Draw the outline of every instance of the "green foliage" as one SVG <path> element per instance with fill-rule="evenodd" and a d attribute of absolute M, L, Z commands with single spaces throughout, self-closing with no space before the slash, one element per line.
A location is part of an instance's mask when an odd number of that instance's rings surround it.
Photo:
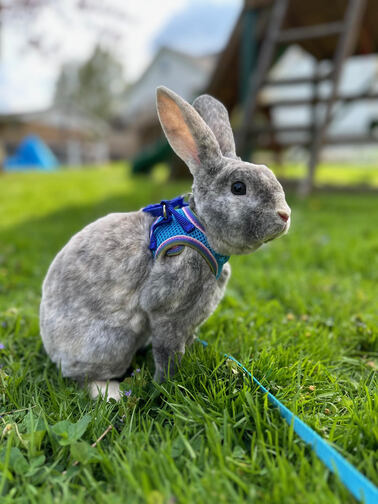
<path fill-rule="evenodd" d="M 291 233 L 251 255 L 231 258 L 233 273 L 226 296 L 212 317 L 201 327 L 199 336 L 212 344 L 206 349 L 196 343 L 190 348 L 175 379 L 161 385 L 152 384 L 153 362 L 150 348 L 137 355 L 123 384 L 124 396 L 120 403 L 90 400 L 85 390 L 63 377 L 45 355 L 39 336 L 38 313 L 41 283 L 51 260 L 72 234 L 91 221 L 111 211 L 128 211 L 188 191 L 184 183 L 164 183 L 146 178 L 125 178 L 121 166 L 96 170 L 45 174 L 14 174 L 1 177 L 2 195 L 0 202 L 0 342 L 5 346 L 0 351 L 0 501 L 6 503 L 145 503 L 149 504 L 247 502 L 292 503 L 351 503 L 356 502 L 339 482 L 311 452 L 235 365 L 221 356 L 222 350 L 233 354 L 277 397 L 331 443 L 371 480 L 378 484 L 376 451 L 378 438 L 377 383 L 377 311 L 378 251 L 376 195 L 323 193 L 302 201 L 287 195 L 294 212 Z M 111 424 L 113 428 L 95 446 L 91 446 Z"/>
<path fill-rule="evenodd" d="M 101 461 L 101 456 L 97 451 L 95 447 L 93 447 L 84 441 L 79 442 L 75 442 L 71 444 L 71 457 L 75 462 L 76 460 L 82 464 L 86 464 L 93 463 Z"/>
<path fill-rule="evenodd" d="M 105 120 L 110 119 L 115 110 L 116 105 L 125 89 L 125 84 L 122 65 L 115 58 L 112 54 L 98 46 L 96 46 L 93 53 L 88 60 L 80 66 L 70 63 L 63 65 L 56 84 L 55 95 L 54 101 L 56 105 L 75 110 L 79 113 L 83 111 L 91 115 Z"/>
<path fill-rule="evenodd" d="M 81 438 L 88 426 L 91 420 L 91 415 L 84 415 L 77 423 L 72 423 L 66 420 L 62 420 L 51 427 L 51 431 L 55 434 L 58 439 L 58 441 L 61 446 L 65 446 L 73 444 L 76 441 Z"/>

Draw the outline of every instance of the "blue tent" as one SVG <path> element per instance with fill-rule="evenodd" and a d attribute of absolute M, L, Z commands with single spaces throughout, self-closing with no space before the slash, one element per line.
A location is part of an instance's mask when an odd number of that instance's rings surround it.
<path fill-rule="evenodd" d="M 37 135 L 29 135 L 23 139 L 13 156 L 10 156 L 5 159 L 4 164 L 5 171 L 17 171 L 35 169 L 39 170 L 54 171 L 59 165 L 58 160 L 48 146 Z"/>

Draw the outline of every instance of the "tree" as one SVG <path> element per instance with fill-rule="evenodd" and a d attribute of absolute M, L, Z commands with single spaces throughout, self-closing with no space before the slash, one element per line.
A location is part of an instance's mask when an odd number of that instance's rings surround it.
<path fill-rule="evenodd" d="M 99 46 L 96 46 L 91 56 L 85 63 L 80 66 L 70 63 L 63 65 L 62 69 L 57 81 L 54 101 L 56 105 L 64 107 L 77 107 L 79 110 L 84 111 L 93 116 L 108 120 L 110 119 L 121 96 L 125 89 L 125 84 L 122 66 L 112 54 Z"/>
<path fill-rule="evenodd" d="M 74 0 L 63 2 L 47 0 L 0 0 L 0 60 L 1 60 L 3 40 L 2 31 L 2 26 L 18 24 L 20 28 L 19 34 L 27 49 L 35 49 L 46 56 L 55 58 L 64 45 L 64 40 L 52 41 L 39 30 L 37 21 L 40 15 L 47 11 L 55 14 L 56 18 L 61 20 L 69 27 L 71 20 L 81 18 L 85 23 L 85 27 L 90 31 L 104 44 L 110 46 L 117 44 L 124 38 L 126 32 L 125 25 L 130 19 L 127 5 L 120 4 L 118 0 Z"/>

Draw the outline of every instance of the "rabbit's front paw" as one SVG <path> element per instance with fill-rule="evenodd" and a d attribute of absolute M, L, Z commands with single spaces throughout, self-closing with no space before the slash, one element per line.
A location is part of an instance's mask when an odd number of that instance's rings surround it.
<path fill-rule="evenodd" d="M 90 395 L 92 399 L 97 399 L 98 396 L 101 395 L 101 397 L 109 401 L 110 398 L 114 399 L 117 401 L 121 400 L 120 383 L 117 381 L 94 381 L 89 383 L 88 388 Z"/>
<path fill-rule="evenodd" d="M 163 346 L 157 346 L 153 344 L 153 352 L 155 364 L 155 368 L 154 379 L 157 383 L 161 383 L 168 379 L 173 378 L 181 361 L 182 355 L 184 354 L 185 348 L 182 344 L 181 346 L 181 351 L 177 351 L 177 349 L 170 349 Z"/>

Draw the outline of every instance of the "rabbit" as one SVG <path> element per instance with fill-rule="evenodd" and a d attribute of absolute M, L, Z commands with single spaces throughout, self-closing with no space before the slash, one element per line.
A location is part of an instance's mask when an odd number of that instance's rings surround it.
<path fill-rule="evenodd" d="M 217 277 L 197 250 L 184 245 L 179 255 L 162 254 L 155 259 L 150 249 L 150 229 L 157 217 L 140 210 L 128 213 L 112 213 L 95 221 L 73 236 L 52 262 L 43 283 L 40 310 L 40 331 L 46 353 L 61 369 L 62 374 L 88 386 L 91 397 L 121 398 L 118 379 L 126 372 L 136 351 L 151 341 L 155 367 L 154 380 L 160 382 L 173 375 L 187 346 L 194 341 L 197 328 L 211 315 L 223 297 L 231 271 L 229 263 L 225 263 Z M 208 95 L 201 95 L 191 104 L 164 86 L 157 88 L 157 111 L 162 128 L 172 148 L 188 167 L 193 177 L 192 193 L 188 197 L 188 206 L 200 223 L 210 246 L 217 253 L 227 256 L 252 253 L 263 244 L 286 233 L 290 225 L 290 211 L 282 187 L 270 169 L 243 161 L 236 155 L 234 138 L 226 109 L 219 101 Z"/>

